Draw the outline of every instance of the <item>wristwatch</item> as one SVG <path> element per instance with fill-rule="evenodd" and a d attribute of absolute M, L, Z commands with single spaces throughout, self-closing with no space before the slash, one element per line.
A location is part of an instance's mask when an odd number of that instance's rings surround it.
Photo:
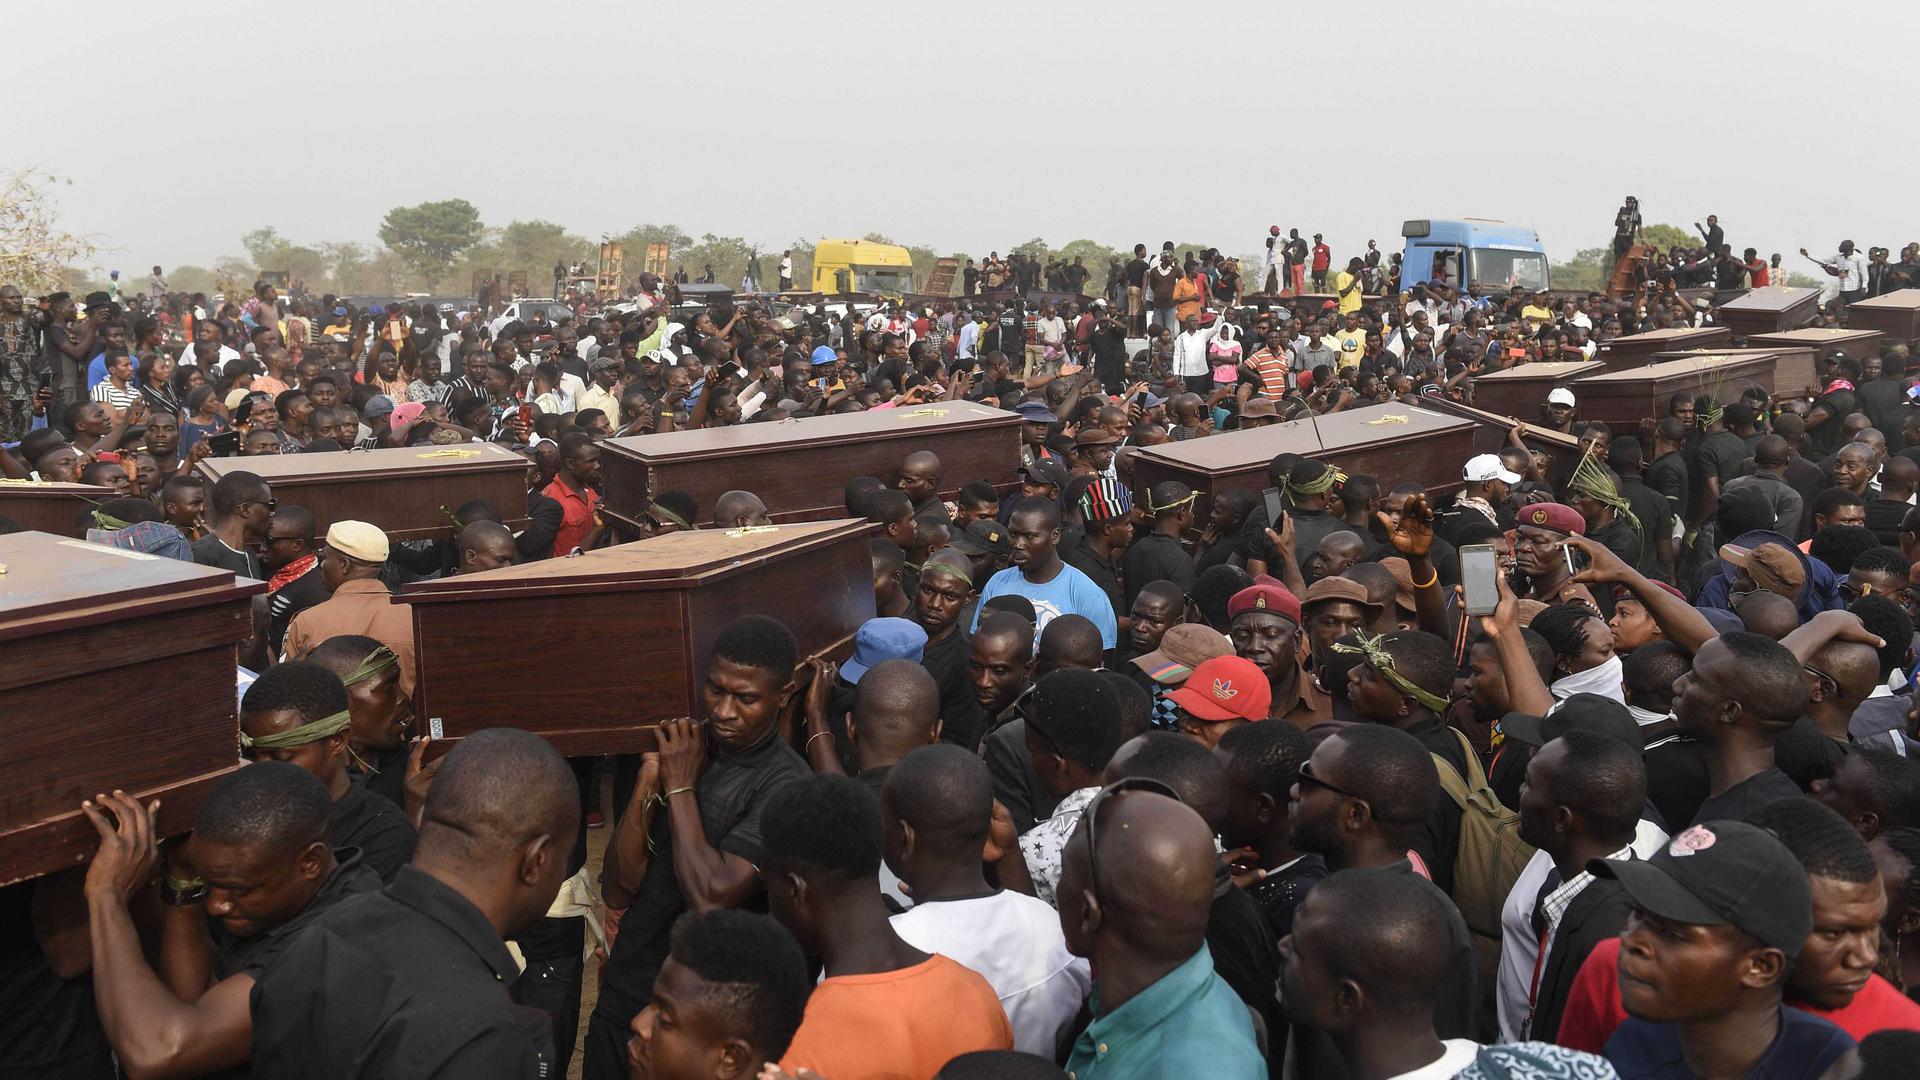
<path fill-rule="evenodd" d="M 186 907 L 197 906 L 204 903 L 209 893 L 209 885 L 202 879 L 181 880 L 168 876 L 163 879 L 161 886 L 161 898 L 166 905 L 177 907 Z"/>

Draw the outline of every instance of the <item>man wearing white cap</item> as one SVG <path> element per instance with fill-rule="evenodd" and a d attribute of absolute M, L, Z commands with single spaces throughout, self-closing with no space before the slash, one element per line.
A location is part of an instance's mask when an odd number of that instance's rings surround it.
<path fill-rule="evenodd" d="M 338 635 L 361 635 L 375 639 L 392 650 L 398 660 L 400 693 L 410 696 L 415 678 L 413 625 L 409 605 L 389 602 L 389 592 L 379 576 L 389 553 L 388 537 L 378 528 L 364 521 L 342 520 L 330 525 L 318 557 L 323 581 L 332 597 L 297 614 L 288 626 L 283 659 L 303 660 L 314 647 Z"/>
<path fill-rule="evenodd" d="M 1497 454 L 1483 454 L 1470 459 L 1463 470 L 1464 487 L 1461 495 L 1456 501 L 1456 512 L 1460 514 L 1477 514 L 1496 527 L 1505 528 L 1500 511 L 1506 508 L 1510 493 L 1510 485 L 1520 482 L 1523 477 L 1506 468 Z"/>
<path fill-rule="evenodd" d="M 1572 392 L 1565 388 L 1556 388 L 1549 393 L 1547 400 L 1548 426 L 1561 432 L 1570 432 L 1575 416 L 1576 399 Z"/>

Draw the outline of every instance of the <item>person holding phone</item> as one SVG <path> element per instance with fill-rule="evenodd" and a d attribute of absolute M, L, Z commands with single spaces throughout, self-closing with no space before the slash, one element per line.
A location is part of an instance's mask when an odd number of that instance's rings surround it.
<path fill-rule="evenodd" d="M 1549 604 L 1581 603 L 1599 612 L 1602 618 L 1611 617 L 1612 593 L 1606 590 L 1604 606 L 1585 585 L 1573 581 L 1574 574 L 1584 567 L 1585 556 L 1576 556 L 1566 540 L 1573 536 L 1584 536 L 1586 528 L 1585 518 L 1573 507 L 1558 503 L 1538 503 L 1524 508 L 1517 520 L 1513 547 L 1515 568 L 1521 577 L 1513 584 L 1520 598 L 1536 600 Z"/>

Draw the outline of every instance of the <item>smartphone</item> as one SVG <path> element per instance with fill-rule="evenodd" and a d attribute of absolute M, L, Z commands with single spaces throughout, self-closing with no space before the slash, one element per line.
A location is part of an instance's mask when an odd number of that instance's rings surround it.
<path fill-rule="evenodd" d="M 1270 487 L 1264 491 L 1263 496 L 1270 527 L 1278 531 L 1284 521 L 1284 510 L 1280 490 L 1276 487 Z"/>
<path fill-rule="evenodd" d="M 43 389 L 50 389 L 52 384 L 52 375 L 50 370 L 40 372 L 38 378 L 38 388 Z"/>
<path fill-rule="evenodd" d="M 239 452 L 241 443 L 241 433 L 230 431 L 207 436 L 207 441 L 211 449 L 212 455 L 216 457 L 224 457 L 237 456 Z"/>
<path fill-rule="evenodd" d="M 1578 570 L 1575 563 L 1574 548 L 1570 545 L 1562 547 L 1563 556 L 1569 575 L 1577 574 Z"/>
<path fill-rule="evenodd" d="M 1467 614 L 1477 616 L 1489 615 L 1496 609 L 1499 600 L 1496 576 L 1499 572 L 1496 548 L 1492 545 L 1467 545 L 1459 549 L 1462 578 L 1465 591 L 1465 610 Z"/>
<path fill-rule="evenodd" d="M 1147 404 L 1149 392 L 1143 390 L 1136 395 L 1136 404 L 1143 410 L 1147 408 Z"/>
<path fill-rule="evenodd" d="M 522 404 L 518 408 L 520 422 L 530 428 L 533 422 L 534 407 L 529 404 Z"/>

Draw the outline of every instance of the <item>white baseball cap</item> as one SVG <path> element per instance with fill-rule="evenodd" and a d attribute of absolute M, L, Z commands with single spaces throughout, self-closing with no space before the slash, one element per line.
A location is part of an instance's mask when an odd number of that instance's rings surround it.
<path fill-rule="evenodd" d="M 1494 454 L 1483 454 L 1474 457 L 1467 462 L 1463 472 L 1463 479 L 1468 482 L 1484 482 L 1496 479 L 1509 484 L 1519 483 L 1523 477 L 1506 468 L 1500 458 Z"/>
<path fill-rule="evenodd" d="M 1556 388 L 1550 392 L 1547 398 L 1548 403 L 1574 407 L 1576 403 L 1575 395 L 1568 389 L 1564 388 Z"/>

